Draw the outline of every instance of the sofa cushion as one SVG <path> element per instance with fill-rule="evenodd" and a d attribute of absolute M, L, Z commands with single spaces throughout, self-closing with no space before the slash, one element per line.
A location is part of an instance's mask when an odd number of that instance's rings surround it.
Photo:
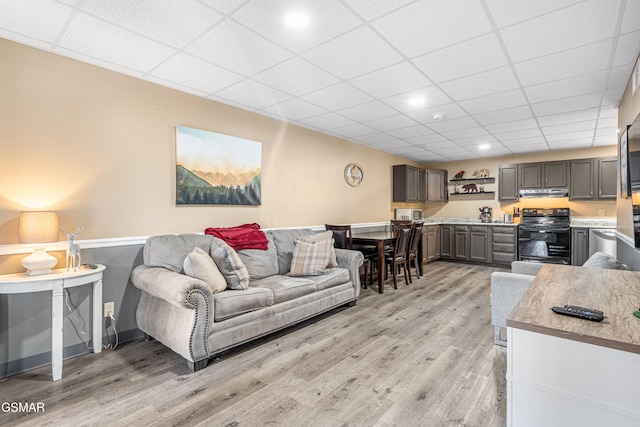
<path fill-rule="evenodd" d="M 270 289 L 273 293 L 275 304 L 294 299 L 312 293 L 316 291 L 316 283 L 308 278 L 296 277 L 291 277 L 279 275 L 276 275 L 250 282 L 250 289 L 254 287 L 265 288 Z"/>
<path fill-rule="evenodd" d="M 290 276 L 308 276 L 321 275 L 325 273 L 330 260 L 331 249 L 333 248 L 333 239 L 316 239 L 300 238 L 295 240 L 295 245 L 292 258 Z"/>
<path fill-rule="evenodd" d="M 621 269 L 626 270 L 627 266 L 619 261 L 614 257 L 608 254 L 599 251 L 594 253 L 583 265 L 583 267 L 592 267 L 608 269 Z"/>
<path fill-rule="evenodd" d="M 272 291 L 266 288 L 250 287 L 245 290 L 227 290 L 224 292 L 214 294 L 214 321 L 221 321 L 249 312 L 261 309 L 273 305 L 274 301 L 274 296 Z"/>
<path fill-rule="evenodd" d="M 249 274 L 246 267 L 235 250 L 229 246 L 222 240 L 214 237 L 210 249 L 210 254 L 216 264 L 225 278 L 229 288 L 237 290 L 247 289 L 249 282 Z"/>
<path fill-rule="evenodd" d="M 175 272 L 182 272 L 184 261 L 188 254 L 197 246 L 208 253 L 213 237 L 196 234 L 182 234 L 180 235 L 161 235 L 149 237 L 146 241 L 143 253 L 144 264 L 149 267 L 163 267 Z"/>
<path fill-rule="evenodd" d="M 305 237 L 316 233 L 310 229 L 281 229 L 279 230 L 271 230 L 266 233 L 273 235 L 273 240 L 276 246 L 278 259 L 279 274 L 283 275 L 288 273 L 290 271 L 295 239 L 301 237 Z"/>
<path fill-rule="evenodd" d="M 330 240 L 330 259 L 327 267 L 332 268 L 337 267 L 337 263 L 335 251 L 335 242 L 334 235 L 335 231 L 331 230 L 330 231 L 322 232 L 303 238 L 303 240 L 308 241 Z"/>
<path fill-rule="evenodd" d="M 253 249 L 238 250 L 237 252 L 245 266 L 246 266 L 250 276 L 251 281 L 274 275 L 278 275 L 279 271 L 277 253 L 276 247 L 271 234 L 266 235 L 268 243 L 267 250 Z"/>
<path fill-rule="evenodd" d="M 350 281 L 350 277 L 349 272 L 346 268 L 330 268 L 323 276 L 318 276 L 307 277 L 314 282 L 318 291 L 330 288 L 346 283 Z"/>
<path fill-rule="evenodd" d="M 223 291 L 227 288 L 227 282 L 215 263 L 209 254 L 196 246 L 192 252 L 187 255 L 184 262 L 184 271 L 186 275 L 196 278 L 205 282 L 209 285 L 213 293 L 217 293 Z"/>

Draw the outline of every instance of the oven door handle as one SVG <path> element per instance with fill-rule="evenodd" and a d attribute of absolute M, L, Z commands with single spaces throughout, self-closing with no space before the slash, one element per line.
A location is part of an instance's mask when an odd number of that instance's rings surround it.
<path fill-rule="evenodd" d="M 520 225 L 520 230 L 525 231 L 542 232 L 546 233 L 555 232 L 566 232 L 570 231 L 570 227 L 544 227 L 546 228 L 538 227 L 529 227 Z"/>

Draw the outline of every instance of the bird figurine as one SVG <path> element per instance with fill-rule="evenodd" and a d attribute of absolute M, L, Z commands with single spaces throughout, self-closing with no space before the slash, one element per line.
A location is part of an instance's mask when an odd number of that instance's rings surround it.
<path fill-rule="evenodd" d="M 465 172 L 466 171 L 462 170 L 460 171 L 456 174 L 454 176 L 455 179 L 462 179 L 463 176 Z"/>

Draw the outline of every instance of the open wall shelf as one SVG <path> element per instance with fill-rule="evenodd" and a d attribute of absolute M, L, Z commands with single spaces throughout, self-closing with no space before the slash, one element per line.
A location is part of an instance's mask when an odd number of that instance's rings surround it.
<path fill-rule="evenodd" d="M 456 193 L 450 192 L 449 197 L 449 201 L 464 200 L 495 200 L 495 191 L 484 191 L 486 192 L 462 193 Z"/>
<path fill-rule="evenodd" d="M 481 183 L 490 184 L 495 183 L 495 177 L 488 177 L 484 178 L 468 178 L 456 179 L 452 179 L 449 181 L 449 185 L 452 185 L 458 183 Z"/>

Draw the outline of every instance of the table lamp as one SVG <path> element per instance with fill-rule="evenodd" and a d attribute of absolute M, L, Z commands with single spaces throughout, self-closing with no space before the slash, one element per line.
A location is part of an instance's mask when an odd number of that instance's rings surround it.
<path fill-rule="evenodd" d="M 21 212 L 19 224 L 19 233 L 20 243 L 31 244 L 36 244 L 36 246 L 31 254 L 24 258 L 21 263 L 27 270 L 27 275 L 32 276 L 52 273 L 52 269 L 57 263 L 57 259 L 46 252 L 44 244 L 58 241 L 58 219 L 57 212 Z"/>

